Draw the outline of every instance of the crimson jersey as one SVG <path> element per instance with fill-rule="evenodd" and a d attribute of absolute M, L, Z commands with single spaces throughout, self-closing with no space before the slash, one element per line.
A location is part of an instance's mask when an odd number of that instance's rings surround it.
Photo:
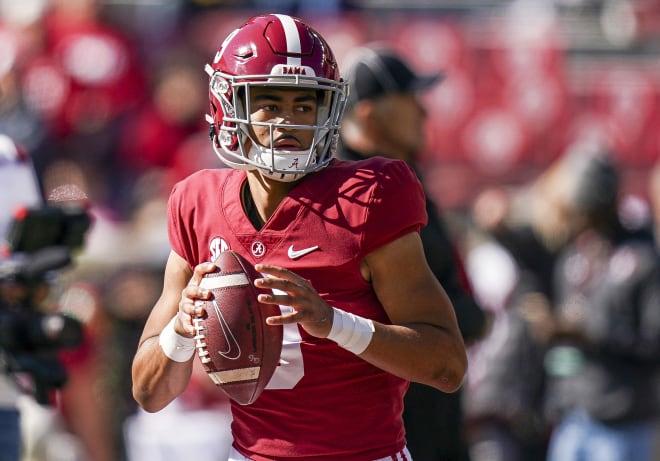
<path fill-rule="evenodd" d="M 253 263 L 262 262 L 283 266 L 310 280 L 317 291 L 330 305 L 385 324 L 390 322 L 371 286 L 361 277 L 360 264 L 370 252 L 410 232 L 417 232 L 426 222 L 425 201 L 420 183 L 412 170 L 402 161 L 374 158 L 351 163 L 335 159 L 328 167 L 307 177 L 293 188 L 261 230 L 255 230 L 241 204 L 241 188 L 246 179 L 245 172 L 232 169 L 202 170 L 175 185 L 169 201 L 169 234 L 173 249 L 193 267 L 202 262 L 213 260 L 219 251 L 230 249 L 240 253 Z M 329 340 L 312 337 L 297 325 L 285 325 L 281 361 L 268 386 L 255 403 L 246 407 L 232 403 L 234 445 L 242 454 L 256 460 L 291 459 L 363 461 L 376 459 L 400 451 L 406 443 L 401 415 L 403 397 L 409 383 L 373 366 Z"/>

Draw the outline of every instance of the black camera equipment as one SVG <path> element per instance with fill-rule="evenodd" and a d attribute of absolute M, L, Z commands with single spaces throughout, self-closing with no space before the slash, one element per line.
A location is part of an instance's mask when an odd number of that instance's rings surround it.
<path fill-rule="evenodd" d="M 87 211 L 78 206 L 46 206 L 16 210 L 7 236 L 8 254 L 6 258 L 0 257 L 0 365 L 4 365 L 4 371 L 15 376 L 20 386 L 28 389 L 39 403 L 48 405 L 51 391 L 64 385 L 67 378 L 65 368 L 56 355 L 61 349 L 78 347 L 82 342 L 83 336 L 81 323 L 66 314 L 41 312 L 31 301 L 39 288 L 49 284 L 49 277 L 55 270 L 64 268 L 71 263 L 73 251 L 82 246 L 91 221 Z"/>

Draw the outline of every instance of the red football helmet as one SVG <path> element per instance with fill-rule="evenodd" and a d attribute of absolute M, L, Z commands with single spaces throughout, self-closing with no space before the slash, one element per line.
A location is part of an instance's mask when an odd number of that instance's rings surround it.
<path fill-rule="evenodd" d="M 333 156 L 338 137 L 338 131 L 347 99 L 347 84 L 340 78 L 338 67 L 332 51 L 326 42 L 317 32 L 297 18 L 278 14 L 270 14 L 251 18 L 227 37 L 214 57 L 212 64 L 205 66 L 210 78 L 210 114 L 207 119 L 211 125 L 211 136 L 214 149 L 222 161 L 231 167 L 246 170 L 260 169 L 265 175 L 278 181 L 289 182 L 326 166 Z M 269 127 L 271 135 L 270 145 L 261 145 L 252 138 L 249 127 L 258 124 L 250 121 L 248 104 L 251 87 L 265 86 L 309 88 L 318 90 L 319 102 L 316 125 L 296 125 L 296 129 L 314 131 L 314 139 L 309 149 L 297 151 L 273 148 L 273 129 L 286 126 L 272 123 L 258 123 Z M 246 152 L 245 139 L 250 139 L 252 147 Z"/>

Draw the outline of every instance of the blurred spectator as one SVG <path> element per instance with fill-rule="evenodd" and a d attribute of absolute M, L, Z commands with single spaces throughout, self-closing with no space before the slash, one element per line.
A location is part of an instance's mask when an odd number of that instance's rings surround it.
<path fill-rule="evenodd" d="M 98 0 L 51 0 L 45 12 L 33 27 L 39 27 L 42 32 L 40 47 L 21 67 L 21 90 L 27 107 L 36 112 L 42 121 L 40 130 L 51 135 L 50 155 L 39 157 L 39 171 L 44 172 L 54 160 L 65 159 L 72 160 L 79 166 L 87 181 L 90 198 L 97 203 L 110 203 L 116 186 L 115 157 L 118 123 L 120 117 L 144 97 L 144 69 L 139 62 L 135 46 L 124 32 L 104 22 Z"/>
<path fill-rule="evenodd" d="M 439 74 L 419 75 L 399 56 L 381 45 L 373 44 L 357 49 L 349 66 L 343 72 L 350 85 L 350 98 L 341 132 L 341 146 L 337 155 L 341 158 L 354 160 L 377 155 L 405 160 L 419 171 L 418 156 L 425 146 L 424 125 L 426 111 L 420 101 L 418 93 L 429 89 L 442 78 Z M 416 460 L 468 460 L 467 449 L 464 443 L 460 393 L 444 394 L 423 384 L 411 383 L 405 398 L 404 419 L 409 450 Z M 428 225 L 420 231 L 427 260 L 432 270 L 452 300 L 462 334 L 467 344 L 482 336 L 485 329 L 485 315 L 472 297 L 466 282 L 459 254 L 446 229 L 437 207 L 427 196 Z"/>
<path fill-rule="evenodd" d="M 513 256 L 490 236 L 486 235 L 471 244 L 466 257 L 467 271 L 477 299 L 488 311 L 492 320 L 488 334 L 469 349 L 470 366 L 463 397 L 466 431 L 472 461 L 521 461 L 545 459 L 547 428 L 543 420 L 542 403 L 544 377 L 543 358 L 547 341 L 547 333 L 539 326 L 550 319 L 547 299 L 524 273 Z"/>
<path fill-rule="evenodd" d="M 32 25 L 14 24 L 7 22 L 0 22 L 0 133 L 10 136 L 13 140 L 25 148 L 30 154 L 38 179 L 40 179 L 44 164 L 53 153 L 52 146 L 54 140 L 49 130 L 44 128 L 44 119 L 41 113 L 27 101 L 23 90 L 22 71 L 26 63 L 30 61 L 35 53 L 41 53 L 41 40 L 28 38 L 36 27 Z"/>
<path fill-rule="evenodd" d="M 553 297 L 552 279 L 555 261 L 559 252 L 568 241 L 568 219 L 559 203 L 563 186 L 558 175 L 554 173 L 555 167 L 551 166 L 528 185 L 517 187 L 494 186 L 487 188 L 478 194 L 472 205 L 472 218 L 476 226 L 487 234 L 510 253 L 516 262 L 517 268 L 521 273 L 520 277 L 551 302 Z"/>
<path fill-rule="evenodd" d="M 548 460 L 654 460 L 651 429 L 657 422 L 657 404 L 654 390 L 658 372 L 657 352 L 660 345 L 660 315 L 656 313 L 660 292 L 657 257 L 652 236 L 644 227 L 625 227 L 620 218 L 620 175 L 612 155 L 601 143 L 592 140 L 574 143 L 564 156 L 548 167 L 525 193 L 513 194 L 503 189 L 489 190 L 478 197 L 474 207 L 475 221 L 509 251 L 518 266 L 518 280 L 506 304 L 522 315 L 531 342 L 524 348 L 526 357 L 544 350 L 545 379 L 544 426 L 554 428 L 548 454 Z M 465 403 L 471 418 L 493 404 L 479 397 L 478 378 L 492 389 L 499 380 L 498 376 L 514 376 L 510 371 L 519 370 L 518 382 L 535 382 L 538 370 L 533 361 L 520 358 L 507 364 L 495 362 L 507 358 L 507 338 L 513 339 L 517 330 L 511 325 L 498 335 L 497 319 L 492 333 L 478 351 L 485 357 L 472 360 Z M 482 263 L 475 262 L 474 272 L 484 277 L 489 258 L 481 258 Z M 505 446 L 500 446 L 500 459 L 527 459 L 513 456 Z M 504 443 L 491 435 L 489 449 Z M 495 412 L 500 418 L 511 412 L 515 406 Z M 523 428 L 534 429 L 533 420 Z M 502 388 L 516 389 L 512 382 Z M 480 282 L 473 284 L 480 294 Z M 527 407 L 539 412 L 539 405 Z M 485 373 L 489 366 L 494 374 Z M 488 452 L 482 442 L 482 453 Z"/>
<path fill-rule="evenodd" d="M 48 54 L 69 81 L 67 104 L 60 107 L 56 117 L 52 121 L 60 134 L 98 132 L 120 114 L 140 101 L 144 87 L 144 71 L 139 64 L 135 45 L 126 34 L 106 23 L 101 15 L 101 10 L 98 0 L 52 0 L 50 9 L 44 20 L 46 35 L 46 50 Z"/>
<path fill-rule="evenodd" d="M 654 451 L 655 432 L 658 422 L 658 389 L 660 345 L 660 266 L 652 237 L 647 232 L 633 232 L 622 226 L 618 212 L 620 173 L 607 146 L 591 143 L 576 143 L 556 165 L 563 182 L 561 205 L 568 217 L 570 243 L 561 253 L 556 266 L 555 281 L 554 334 L 545 361 L 548 378 L 546 407 L 550 421 L 556 424 L 550 443 L 548 457 L 550 461 L 654 460 L 659 456 Z"/>
<path fill-rule="evenodd" d="M 123 202 L 129 202 L 134 187 L 140 176 L 152 170 L 167 170 L 175 167 L 177 150 L 190 137 L 198 133 L 203 125 L 205 133 L 208 129 L 203 117 L 207 99 L 207 87 L 204 80 L 200 78 L 201 61 L 196 59 L 191 49 L 183 49 L 170 52 L 158 60 L 157 71 L 153 76 L 153 84 L 148 98 L 122 120 L 117 152 L 119 171 L 124 182 L 123 187 Z"/>
<path fill-rule="evenodd" d="M 467 270 L 477 297 L 485 308 L 491 312 L 493 323 L 487 336 L 470 349 L 470 365 L 464 398 L 468 439 L 473 461 L 484 461 L 544 459 L 550 427 L 543 412 L 545 377 L 543 360 L 553 328 L 552 309 L 555 293 L 553 281 L 556 260 L 570 238 L 571 217 L 563 204 L 566 185 L 557 165 L 551 165 L 529 183 L 521 186 L 489 186 L 477 195 L 472 205 L 471 216 L 474 226 L 467 239 Z"/>

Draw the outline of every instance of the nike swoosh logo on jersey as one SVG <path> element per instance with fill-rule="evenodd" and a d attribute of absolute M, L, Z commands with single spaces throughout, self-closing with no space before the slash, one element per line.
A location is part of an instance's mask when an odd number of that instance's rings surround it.
<path fill-rule="evenodd" d="M 319 247 L 318 245 L 298 250 L 294 250 L 294 246 L 292 244 L 288 249 L 287 253 L 289 258 L 292 259 L 297 259 L 310 253 L 320 248 Z"/>

